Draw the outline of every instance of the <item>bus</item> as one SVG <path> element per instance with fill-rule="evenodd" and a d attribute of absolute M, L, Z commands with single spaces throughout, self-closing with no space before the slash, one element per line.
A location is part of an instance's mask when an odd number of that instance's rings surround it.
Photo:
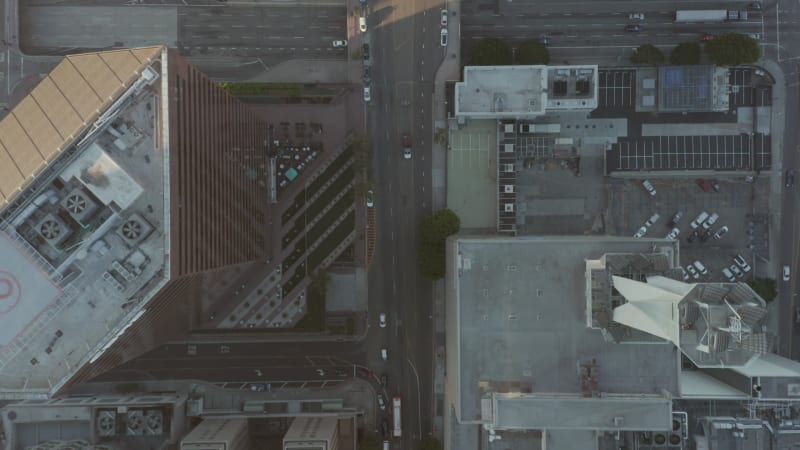
<path fill-rule="evenodd" d="M 400 396 L 393 396 L 393 437 L 400 438 L 402 434 L 401 427 L 401 400 Z"/>

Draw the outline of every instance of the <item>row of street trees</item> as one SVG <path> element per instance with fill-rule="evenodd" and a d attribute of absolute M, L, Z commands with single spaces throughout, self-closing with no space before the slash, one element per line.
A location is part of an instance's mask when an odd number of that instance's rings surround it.
<path fill-rule="evenodd" d="M 472 51 L 468 65 L 481 66 L 524 65 L 545 65 L 549 63 L 550 59 L 550 55 L 545 45 L 536 40 L 525 41 L 517 47 L 516 52 L 513 51 L 511 45 L 507 42 L 503 40 L 495 38 L 484 38 L 476 44 Z"/>
<path fill-rule="evenodd" d="M 729 66 L 755 63 L 761 56 L 761 50 L 758 41 L 746 35 L 735 33 L 727 33 L 716 37 L 712 40 L 705 43 L 705 53 L 713 64 L 721 66 Z M 683 42 L 671 50 L 669 57 L 669 63 L 673 65 L 693 65 L 700 64 L 703 50 L 699 42 Z M 632 63 L 639 64 L 662 65 L 666 59 L 664 53 L 658 48 L 651 44 L 644 44 L 636 49 L 630 59 Z"/>

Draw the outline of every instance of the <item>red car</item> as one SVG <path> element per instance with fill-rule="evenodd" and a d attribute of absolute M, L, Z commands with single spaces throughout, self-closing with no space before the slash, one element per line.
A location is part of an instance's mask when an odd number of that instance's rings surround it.
<path fill-rule="evenodd" d="M 700 41 L 705 42 L 713 40 L 715 36 L 714 35 L 705 33 L 706 34 L 702 34 L 700 38 Z"/>

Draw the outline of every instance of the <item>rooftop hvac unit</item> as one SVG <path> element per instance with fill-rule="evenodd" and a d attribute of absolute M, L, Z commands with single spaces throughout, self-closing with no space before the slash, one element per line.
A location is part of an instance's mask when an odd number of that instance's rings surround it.
<path fill-rule="evenodd" d="M 503 185 L 504 191 L 502 192 L 507 193 L 514 193 L 514 185 Z"/>
<path fill-rule="evenodd" d="M 141 215 L 134 213 L 123 221 L 122 225 L 117 230 L 117 234 L 125 241 L 128 246 L 133 247 L 146 238 L 153 230 L 153 228 Z"/>
<path fill-rule="evenodd" d="M 504 124 L 504 133 L 513 133 L 514 129 L 514 125 L 512 124 Z"/>
<path fill-rule="evenodd" d="M 143 435 L 144 431 L 144 415 L 142 410 L 138 409 L 128 410 L 126 421 L 127 435 L 132 436 L 136 436 Z"/>
<path fill-rule="evenodd" d="M 514 164 L 503 164 L 503 171 L 506 172 L 514 172 Z"/>
<path fill-rule="evenodd" d="M 63 208 L 77 221 L 83 223 L 97 208 L 96 203 L 85 193 L 80 188 L 76 188 L 67 195 L 60 203 Z"/>
<path fill-rule="evenodd" d="M 145 434 L 152 435 L 161 435 L 163 432 L 163 414 L 161 410 L 147 410 L 145 413 Z"/>
<path fill-rule="evenodd" d="M 504 152 L 507 153 L 513 153 L 514 151 L 514 144 L 504 144 Z"/>
<path fill-rule="evenodd" d="M 59 217 L 49 213 L 37 226 L 36 228 L 39 233 L 51 246 L 55 247 L 60 244 L 72 234 L 71 230 Z"/>
<path fill-rule="evenodd" d="M 115 411 L 109 410 L 100 410 L 96 417 L 96 430 L 99 436 L 114 436 L 116 433 L 116 415 Z"/>
<path fill-rule="evenodd" d="M 505 203 L 504 206 L 504 212 L 513 212 L 514 210 L 514 204 L 512 203 Z"/>

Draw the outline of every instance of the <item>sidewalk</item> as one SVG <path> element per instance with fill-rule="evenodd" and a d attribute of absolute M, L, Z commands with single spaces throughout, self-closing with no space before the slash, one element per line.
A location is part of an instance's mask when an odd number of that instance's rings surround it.
<path fill-rule="evenodd" d="M 448 408 L 444 400 L 445 384 L 444 380 L 445 368 L 445 343 L 443 339 L 445 328 L 445 281 L 441 280 L 434 284 L 433 301 L 433 309 L 435 321 L 433 336 L 433 350 L 434 354 L 433 375 L 434 385 L 431 409 L 433 415 L 432 434 L 444 443 L 444 418 L 441 414 L 447 414 Z M 446 81 L 460 79 L 461 56 L 460 51 L 460 0 L 447 0 L 450 27 L 449 42 L 445 59 L 437 70 L 434 82 L 433 110 L 434 114 L 434 130 L 447 127 Z M 432 147 L 432 210 L 436 211 L 446 207 L 447 149 L 434 141 Z M 439 411 L 436 407 L 440 399 L 445 411 Z"/>

